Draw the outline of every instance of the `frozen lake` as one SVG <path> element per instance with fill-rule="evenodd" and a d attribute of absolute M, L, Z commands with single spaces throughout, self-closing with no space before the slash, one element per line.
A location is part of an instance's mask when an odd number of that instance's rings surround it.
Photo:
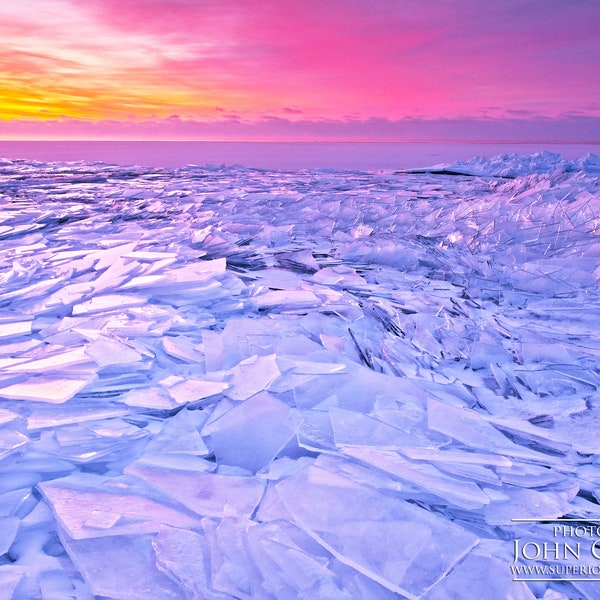
<path fill-rule="evenodd" d="M 577 556 L 563 547 L 576 542 L 548 521 L 566 518 L 572 525 L 600 524 L 600 159 L 591 157 L 571 161 L 548 154 L 455 162 L 446 170 L 460 175 L 360 171 L 366 163 L 344 172 L 258 170 L 239 167 L 180 167 L 0 161 L 0 597 L 21 600 L 54 598 L 175 599 L 472 599 L 598 598 L 590 544 L 599 536 L 583 539 Z M 444 162 L 442 154 L 432 161 L 425 155 L 377 162 L 377 170 Z M 558 581 L 565 567 L 590 569 L 573 581 Z"/>
<path fill-rule="evenodd" d="M 470 159 L 475 156 L 493 157 L 499 154 L 516 154 L 527 155 L 550 149 L 568 159 L 574 159 L 590 153 L 600 154 L 600 145 L 535 143 L 525 144 L 425 142 L 379 143 L 302 143 L 246 142 L 114 142 L 49 141 L 39 142 L 13 141 L 0 141 L 0 156 L 43 161 L 100 161 L 109 163 L 167 167 L 179 167 L 188 164 L 239 165 L 264 169 L 341 169 L 378 170 L 416 168 L 447 162 Z"/>

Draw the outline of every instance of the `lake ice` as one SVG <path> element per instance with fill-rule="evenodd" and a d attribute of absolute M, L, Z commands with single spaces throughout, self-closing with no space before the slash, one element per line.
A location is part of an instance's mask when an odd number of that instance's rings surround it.
<path fill-rule="evenodd" d="M 557 542 L 546 519 L 600 520 L 600 159 L 592 155 L 575 161 L 544 153 L 460 162 L 419 172 L 275 171 L 230 167 L 159 168 L 0 159 L 0 599 L 293 599 L 598 598 L 592 581 L 519 581 L 511 569 L 516 544 Z M 545 556 L 530 562 L 546 567 L 561 560 Z"/>

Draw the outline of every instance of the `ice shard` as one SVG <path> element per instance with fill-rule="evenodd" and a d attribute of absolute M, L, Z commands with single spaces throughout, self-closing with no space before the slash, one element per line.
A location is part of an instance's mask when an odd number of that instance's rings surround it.
<path fill-rule="evenodd" d="M 296 426 L 289 407 L 281 401 L 265 392 L 262 392 L 251 397 L 230 410 L 203 429 L 203 435 L 208 436 L 208 445 L 214 452 L 219 463 L 242 467 L 254 472 L 269 464 L 296 434 Z"/>
<path fill-rule="evenodd" d="M 477 538 L 471 533 L 416 506 L 345 478 L 335 472 L 335 463 L 324 460 L 308 467 L 295 476 L 280 482 L 277 487 L 278 494 L 299 526 L 341 561 L 394 592 L 413 598 L 419 597 L 440 579 L 477 544 Z"/>

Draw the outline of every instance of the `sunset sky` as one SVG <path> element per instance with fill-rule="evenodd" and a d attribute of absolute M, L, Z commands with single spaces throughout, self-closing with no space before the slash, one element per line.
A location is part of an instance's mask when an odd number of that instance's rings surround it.
<path fill-rule="evenodd" d="M 0 139 L 344 139 L 355 140 L 504 138 L 600 142 L 600 2 L 591 0 L 72 0 L 6 0 L 0 3 Z"/>

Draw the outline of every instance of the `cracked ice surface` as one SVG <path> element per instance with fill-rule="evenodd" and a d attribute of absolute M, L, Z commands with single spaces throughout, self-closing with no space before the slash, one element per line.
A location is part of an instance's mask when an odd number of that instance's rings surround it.
<path fill-rule="evenodd" d="M 600 356 L 600 160 L 592 156 L 573 162 L 544 152 L 535 156 L 480 159 L 419 173 L 289 172 L 191 166 L 172 170 L 76 163 L 0 161 L 0 597 L 21 600 L 55 598 L 364 599 L 381 598 L 596 598 L 589 583 L 517 583 L 510 572 L 514 541 L 554 541 L 547 524 L 517 524 L 511 519 L 600 518 L 600 412 L 598 363 Z"/>

